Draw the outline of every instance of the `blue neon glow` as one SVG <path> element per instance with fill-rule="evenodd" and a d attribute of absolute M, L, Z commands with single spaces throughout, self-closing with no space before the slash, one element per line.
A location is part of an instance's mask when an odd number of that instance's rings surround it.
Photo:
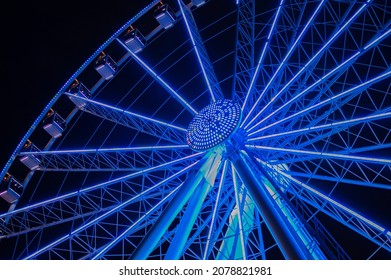
<path fill-rule="evenodd" d="M 186 129 L 160 120 L 149 117 L 136 113 L 122 109 L 93 100 L 85 98 L 78 96 L 74 96 L 73 94 L 65 93 L 65 95 L 85 101 L 85 102 L 89 103 L 103 107 L 119 112 L 123 114 L 132 116 L 161 125 L 162 125 L 179 130 L 183 131 L 187 131 Z"/>
<path fill-rule="evenodd" d="M 296 179 L 280 170 L 276 170 L 276 171 L 297 184 L 303 187 L 312 193 L 320 197 L 332 205 L 348 213 L 359 220 L 383 233 L 387 233 L 387 235 L 390 235 L 390 231 L 386 231 L 385 228 L 366 218 L 349 208 L 334 200 L 313 188 L 306 184 Z"/>
<path fill-rule="evenodd" d="M 272 147 L 256 145 L 246 145 L 247 148 L 263 150 L 268 151 L 277 151 L 284 152 L 289 154 L 290 153 L 304 155 L 309 155 L 316 156 L 320 158 L 334 158 L 343 160 L 347 160 L 363 162 L 370 162 L 376 164 L 384 164 L 388 165 L 391 164 L 391 159 L 377 158 L 358 156 L 342 154 L 334 153 L 322 152 L 303 150 L 284 148 Z"/>
<path fill-rule="evenodd" d="M 223 100 L 220 100 L 207 106 L 201 110 L 199 114 L 193 118 L 188 128 L 186 140 L 188 145 L 194 150 L 198 150 L 200 151 L 207 150 L 222 143 L 231 136 L 238 126 L 241 119 L 241 112 L 239 104 L 227 99 Z"/>
<path fill-rule="evenodd" d="M 168 162 L 166 162 L 158 166 L 152 167 L 136 172 L 102 183 L 94 185 L 89 187 L 83 188 L 81 190 L 72 192 L 50 199 L 31 205 L 21 208 L 15 210 L 11 213 L 0 214 L 0 218 L 6 217 L 10 215 L 36 208 L 51 203 L 64 200 L 78 195 L 98 189 L 100 189 L 113 184 L 122 182 L 141 175 L 146 174 L 152 171 L 161 169 L 161 168 L 165 167 L 193 158 L 195 158 L 203 154 L 201 151 L 200 153 L 192 154 L 188 156 Z"/>
<path fill-rule="evenodd" d="M 195 115 L 196 113 L 197 115 L 197 110 L 196 110 L 181 96 L 164 80 L 150 67 L 133 52 L 120 40 L 118 38 L 117 40 L 131 55 L 143 68 L 163 86 L 173 97 L 177 100 L 187 109 Z"/>
<path fill-rule="evenodd" d="M 260 57 L 258 61 L 257 66 L 252 78 L 244 101 L 242 105 L 242 110 L 245 108 L 249 97 L 252 91 L 259 74 L 260 69 L 263 61 L 265 57 L 266 51 L 268 47 L 270 39 L 274 31 L 276 24 L 281 12 L 282 6 L 283 5 L 285 0 L 281 0 L 273 21 L 272 25 L 269 32 L 264 46 L 261 53 Z M 251 111 L 251 109 L 249 113 L 250 115 Z M 245 118 L 244 122 L 247 119 Z"/>
<path fill-rule="evenodd" d="M 318 103 L 308 107 L 302 110 L 284 118 L 277 121 L 256 131 L 249 133 L 249 136 L 255 135 L 255 134 L 265 130 L 269 128 L 284 122 L 293 118 L 297 116 L 303 115 L 305 113 L 313 110 L 323 106 L 330 103 L 335 100 L 345 96 L 351 93 L 353 93 L 361 90 L 362 91 L 367 87 L 375 83 L 387 78 L 391 75 L 391 71 L 388 71 L 374 78 L 354 87 L 338 94 L 333 96 L 333 97 L 326 99 Z"/>
<path fill-rule="evenodd" d="M 283 92 L 312 64 L 313 60 L 314 61 L 321 55 L 324 53 L 324 52 L 334 40 L 338 38 L 341 33 L 345 31 L 348 26 L 352 23 L 355 18 L 357 18 L 360 13 L 367 7 L 368 3 L 364 3 L 360 8 L 353 16 L 349 18 L 345 24 L 341 27 L 335 33 L 327 42 L 323 44 L 319 51 L 300 69 L 289 82 L 288 81 L 280 91 L 278 95 Z M 252 123 L 256 120 L 256 118 L 252 118 L 249 123 L 247 123 L 248 119 L 253 111 L 256 107 L 260 100 L 260 98 L 258 98 L 257 102 L 253 105 L 247 116 L 245 118 L 243 122 L 243 125 L 246 129 Z M 268 107 L 266 106 L 261 109 L 264 110 Z"/>
<path fill-rule="evenodd" d="M 129 147 L 107 148 L 90 149 L 60 150 L 51 151 L 23 152 L 19 155 L 47 155 L 52 154 L 50 155 L 59 154 L 77 154 L 81 153 L 85 154 L 90 153 L 120 153 L 145 151 L 164 150 L 187 149 L 190 147 L 187 145 L 167 145 L 163 146 L 149 146 Z"/>
<path fill-rule="evenodd" d="M 167 25 L 163 23 L 144 36 L 148 45 L 139 56 L 123 46 L 119 36 L 131 23 L 144 31 L 145 23 L 159 24 L 151 14 L 161 0 L 149 4 L 105 42 L 77 71 L 44 110 L 56 109 L 66 116 L 67 127 L 60 139 L 42 139 L 42 113 L 28 131 L 2 171 L 22 176 L 22 163 L 35 157 L 41 162 L 23 179 L 26 197 L 9 206 L 8 212 L 0 214 L 0 240 L 8 247 L 0 252 L 0 258 L 7 254 L 18 259 L 44 258 L 81 259 L 258 259 L 289 258 L 342 259 L 357 258 L 349 253 L 349 241 L 329 234 L 328 229 L 338 222 L 349 231 L 344 234 L 358 233 L 361 237 L 359 257 L 373 258 L 391 255 L 391 234 L 386 224 L 390 214 L 377 207 L 366 197 L 358 205 L 351 194 L 360 188 L 366 191 L 389 191 L 391 158 L 386 152 L 391 148 L 390 133 L 390 48 L 391 22 L 387 17 L 387 4 L 370 0 L 345 2 L 307 1 L 285 4 L 284 0 L 271 1 L 272 11 L 261 1 L 250 0 L 234 1 L 177 0 L 181 9 L 175 5 L 177 19 L 182 15 L 185 25 Z M 118 73 L 108 81 L 98 75 L 90 64 L 105 48 L 117 59 Z M 156 101 L 164 101 L 159 109 L 149 108 L 144 93 L 153 83 L 170 94 Z M 91 87 L 91 97 L 76 96 L 64 91 L 78 77 Z M 210 61 L 197 25 L 210 46 L 225 46 L 213 49 L 214 64 Z M 22 147 L 27 139 L 40 148 L 35 150 Z M 224 99 L 220 86 L 232 94 L 233 101 Z M 387 196 L 378 196 L 376 202 L 387 205 Z M 219 83 L 211 66 L 215 67 L 222 79 Z M 145 134 L 153 135 L 153 143 L 145 141 Z M 78 137 L 86 126 L 91 134 Z M 167 45 L 171 50 L 174 43 L 174 50 L 164 57 Z M 116 108 L 116 101 L 131 109 Z M 110 94 L 118 89 L 126 95 Z M 98 116 L 97 120 L 90 122 L 91 115 Z M 207 90 L 198 91 L 205 82 Z M 361 207 L 355 211 L 349 204 Z M 132 75 L 140 70 L 142 75 Z"/>
<path fill-rule="evenodd" d="M 247 139 L 250 142 L 266 139 L 269 139 L 288 135 L 305 133 L 320 130 L 327 129 L 331 129 L 335 127 L 343 126 L 347 127 L 350 125 L 354 125 L 358 123 L 362 123 L 371 121 L 376 120 L 390 118 L 391 116 L 391 112 L 386 112 L 388 113 L 382 113 L 370 115 L 369 116 L 356 118 L 343 121 L 335 122 L 327 124 L 316 126 L 309 127 L 295 130 L 272 134 L 256 137 Z"/>
<path fill-rule="evenodd" d="M 200 66 L 206 83 L 211 96 L 213 102 L 217 101 L 216 100 L 215 94 L 212 88 L 212 86 L 207 73 L 206 68 L 205 68 L 203 59 L 210 59 L 206 57 L 205 56 L 201 57 L 199 46 L 195 40 L 194 35 L 193 37 L 193 32 L 198 32 L 195 30 L 193 31 L 189 24 L 190 18 L 188 18 L 188 13 L 192 16 L 190 12 L 191 11 L 185 11 L 187 8 L 182 1 L 183 0 L 178 0 L 178 4 L 181 10 L 182 15 L 184 20 L 194 49 Z"/>

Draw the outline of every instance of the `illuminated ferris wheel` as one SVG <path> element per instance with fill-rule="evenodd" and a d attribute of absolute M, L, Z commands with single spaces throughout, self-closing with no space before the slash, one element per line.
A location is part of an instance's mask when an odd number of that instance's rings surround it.
<path fill-rule="evenodd" d="M 391 214 L 389 210 L 391 183 L 391 5 L 388 1 L 366 0 L 359 1 L 337 0 L 322 1 L 284 0 L 275 1 L 235 0 L 167 0 L 152 2 L 136 13 L 97 50 L 62 87 L 28 130 L 1 173 L 0 200 L 0 258 L 5 259 L 343 259 L 378 259 L 391 257 Z"/>

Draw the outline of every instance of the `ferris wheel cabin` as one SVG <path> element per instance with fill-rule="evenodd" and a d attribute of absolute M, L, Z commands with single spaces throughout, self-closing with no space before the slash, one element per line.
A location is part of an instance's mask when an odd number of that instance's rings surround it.
<path fill-rule="evenodd" d="M 108 80 L 112 78 L 117 70 L 117 67 L 115 62 L 109 55 L 102 53 L 95 62 L 95 70 L 106 80 Z"/>
<path fill-rule="evenodd" d="M 40 151 L 29 139 L 26 144 L 23 146 L 22 153 L 27 153 L 23 155 L 18 159 L 23 163 L 23 164 L 31 170 L 35 170 L 38 169 L 41 163 L 41 162 L 36 155 L 30 154 L 32 152 L 40 152 Z"/>
<path fill-rule="evenodd" d="M 146 44 L 146 40 L 145 38 L 138 29 L 129 28 L 126 32 L 122 35 L 121 40 L 126 46 L 131 51 L 134 53 L 138 53 L 143 50 Z"/>
<path fill-rule="evenodd" d="M 58 113 L 51 109 L 43 121 L 43 127 L 46 132 L 50 134 L 53 138 L 57 138 L 61 137 L 63 132 L 66 128 L 66 122 Z"/>
<path fill-rule="evenodd" d="M 163 28 L 167 29 L 171 28 L 174 24 L 176 20 L 176 16 L 175 14 L 168 4 L 163 4 L 155 10 L 154 15 L 154 16 Z"/>
<path fill-rule="evenodd" d="M 75 81 L 70 87 L 66 93 L 70 94 L 72 96 L 69 96 L 70 100 L 78 107 L 81 109 L 82 108 L 86 106 L 86 101 L 83 99 L 88 99 L 91 97 L 91 93 L 89 89 L 82 83 L 77 80 L 75 80 Z"/>
<path fill-rule="evenodd" d="M 8 172 L 4 177 L 0 184 L 0 197 L 2 198 L 9 203 L 13 203 L 17 201 L 22 194 L 23 192 L 23 185 L 10 174 Z"/>

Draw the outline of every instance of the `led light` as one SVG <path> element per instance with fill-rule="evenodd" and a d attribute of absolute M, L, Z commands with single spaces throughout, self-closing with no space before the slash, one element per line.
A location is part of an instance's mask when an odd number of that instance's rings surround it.
<path fill-rule="evenodd" d="M 232 135 L 236 131 L 241 119 L 241 111 L 239 103 L 235 103 L 231 100 L 225 99 L 223 100 L 219 100 L 207 106 L 198 113 L 191 122 L 187 131 L 187 144 L 194 150 L 201 151 L 210 149 L 222 143 Z"/>

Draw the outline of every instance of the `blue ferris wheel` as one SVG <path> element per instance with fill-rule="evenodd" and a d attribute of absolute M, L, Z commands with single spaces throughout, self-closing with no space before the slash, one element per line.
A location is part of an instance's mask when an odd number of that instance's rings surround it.
<path fill-rule="evenodd" d="M 0 259 L 203 259 L 208 260 L 249 259 L 391 259 L 391 253 L 391 148 L 391 3 L 386 0 L 322 0 L 316 1 L 294 0 L 262 1 L 247 0 L 166 0 L 154 1 L 136 13 L 97 50 L 62 87 L 28 130 L 1 173 L 0 200 Z"/>

